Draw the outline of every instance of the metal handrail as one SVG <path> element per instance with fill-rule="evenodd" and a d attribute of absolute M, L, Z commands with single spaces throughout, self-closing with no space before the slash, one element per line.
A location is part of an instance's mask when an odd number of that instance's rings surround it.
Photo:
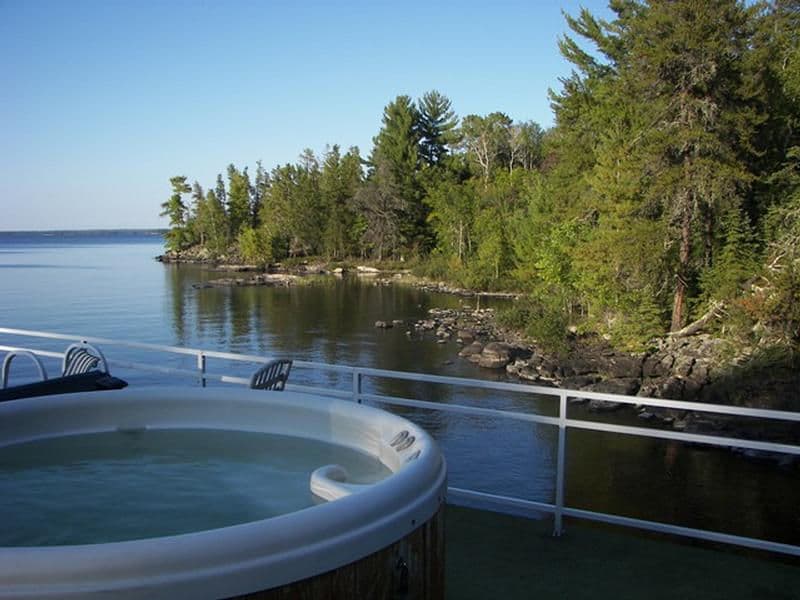
<path fill-rule="evenodd" d="M 46 380 L 47 376 L 45 368 L 43 364 L 33 352 L 20 349 L 18 350 L 13 350 L 7 353 L 3 361 L 0 371 L 0 389 L 6 389 L 9 379 L 10 366 L 14 358 L 18 356 L 25 356 L 29 358 L 33 361 L 37 368 L 42 381 Z"/>
<path fill-rule="evenodd" d="M 486 508 L 499 508 L 528 514 L 546 512 L 554 515 L 554 535 L 561 535 L 563 516 L 580 518 L 781 553 L 800 556 L 800 546 L 715 532 L 579 509 L 566 506 L 564 494 L 566 483 L 566 433 L 569 428 L 704 444 L 722 447 L 733 447 L 796 455 L 800 455 L 800 446 L 686 432 L 618 425 L 588 420 L 571 419 L 567 417 L 568 398 L 579 398 L 663 408 L 793 422 L 800 422 L 800 413 L 795 412 L 637 397 L 530 385 L 329 364 L 295 360 L 293 366 L 350 375 L 352 379 L 352 390 L 347 391 L 300 384 L 287 384 L 286 389 L 351 399 L 356 402 L 371 402 L 445 412 L 536 423 L 558 427 L 555 503 L 548 503 L 452 487 L 448 488 L 448 501 L 453 502 L 470 502 Z M 554 417 L 517 411 L 432 402 L 364 392 L 363 383 L 366 378 L 394 379 L 550 397 L 558 401 L 558 415 Z M 269 361 L 271 357 L 152 344 L 0 327 L 0 334 L 95 343 L 104 345 L 196 356 L 197 371 L 128 361 L 108 360 L 111 365 L 195 378 L 204 386 L 209 381 L 247 385 L 250 378 L 207 372 L 207 358 L 262 364 Z M 0 351 L 26 351 L 40 356 L 61 357 L 61 353 L 13 346 L 0 345 Z"/>

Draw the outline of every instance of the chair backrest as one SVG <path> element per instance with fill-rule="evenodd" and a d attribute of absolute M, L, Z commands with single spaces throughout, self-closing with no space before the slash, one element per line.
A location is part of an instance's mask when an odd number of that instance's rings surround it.
<path fill-rule="evenodd" d="M 2 367 L 0 370 L 0 389 L 5 389 L 8 383 L 9 377 L 10 366 L 13 359 L 18 356 L 25 356 L 34 362 L 39 372 L 42 381 L 48 380 L 45 368 L 42 362 L 36 355 L 29 351 L 23 350 L 9 351 L 3 360 Z"/>
<path fill-rule="evenodd" d="M 279 391 L 283 390 L 292 366 L 292 360 L 284 359 L 278 359 L 267 363 L 252 375 L 250 382 L 250 389 L 274 390 Z"/>
<path fill-rule="evenodd" d="M 77 343 L 69 346 L 65 352 L 62 367 L 62 376 L 67 376 L 85 373 L 96 369 L 105 373 L 109 373 L 108 366 L 105 358 L 100 350 L 86 343 Z"/>

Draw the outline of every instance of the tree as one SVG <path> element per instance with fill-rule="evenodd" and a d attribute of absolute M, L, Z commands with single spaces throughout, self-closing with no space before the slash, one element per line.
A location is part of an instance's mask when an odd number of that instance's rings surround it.
<path fill-rule="evenodd" d="M 451 179 L 444 179 L 429 188 L 425 200 L 430 208 L 429 220 L 437 237 L 437 248 L 447 255 L 456 256 L 459 263 L 464 264 L 467 258 L 472 252 L 472 244 L 474 223 L 477 210 L 478 199 L 474 186 L 467 183 L 460 183 Z"/>
<path fill-rule="evenodd" d="M 227 204 L 227 211 L 231 237 L 235 239 L 243 227 L 249 226 L 252 220 L 251 213 L 251 205 L 250 194 L 251 188 L 247 168 L 240 172 L 233 164 L 229 164 L 227 171 L 228 181 Z"/>
<path fill-rule="evenodd" d="M 353 200 L 362 180 L 361 163 L 358 148 L 351 148 L 343 158 L 338 145 L 334 145 L 325 155 L 319 182 L 321 197 L 321 203 L 328 215 L 323 236 L 323 250 L 329 258 L 342 258 L 355 251 L 355 216 Z"/>
<path fill-rule="evenodd" d="M 705 241 L 704 265 L 710 266 L 712 262 L 714 219 L 719 212 L 734 204 L 752 176 L 742 158 L 737 142 L 753 136 L 753 116 L 742 88 L 741 57 L 746 53 L 748 44 L 748 12 L 735 0 L 716 0 L 700 3 L 689 0 L 678 0 L 674 2 L 653 2 L 631 26 L 630 55 L 624 63 L 623 80 L 640 101 L 648 103 L 659 120 L 646 135 L 644 150 L 649 169 L 658 174 L 648 194 L 662 202 L 672 229 L 678 237 L 671 328 L 674 332 L 685 325 L 687 300 L 693 276 L 693 239 L 698 228 Z"/>
<path fill-rule="evenodd" d="M 166 234 L 167 248 L 171 251 L 179 251 L 185 248 L 190 242 L 187 227 L 187 208 L 182 198 L 182 195 L 191 191 L 191 187 L 186 182 L 188 177 L 184 176 L 176 176 L 169 179 L 173 192 L 169 199 L 161 204 L 162 211 L 160 215 L 169 217 L 170 230 Z"/>
<path fill-rule="evenodd" d="M 263 167 L 261 161 L 257 161 L 257 166 L 255 180 L 251 190 L 251 202 L 250 206 L 251 226 L 256 229 L 259 224 L 259 216 L 262 203 L 268 192 L 270 184 L 269 173 Z"/>
<path fill-rule="evenodd" d="M 488 181 L 494 168 L 502 162 L 502 158 L 508 154 L 512 120 L 506 115 L 500 112 L 494 112 L 484 117 L 473 115 L 468 115 L 462 120 L 461 132 L 462 144 L 470 156 L 479 166 L 484 181 Z"/>
<path fill-rule="evenodd" d="M 197 243 L 204 247 L 206 240 L 205 199 L 205 194 L 203 188 L 196 180 L 192 186 L 192 207 L 189 218 L 187 220 L 187 227 L 190 231 L 190 236 L 193 243 Z"/>
<path fill-rule="evenodd" d="M 407 213 L 407 204 L 404 199 L 397 191 L 397 186 L 393 185 L 390 165 L 379 157 L 373 176 L 357 191 L 354 201 L 359 217 L 366 223 L 360 239 L 362 254 L 371 253 L 379 260 L 396 254 L 402 242 L 402 216 Z"/>
<path fill-rule="evenodd" d="M 417 177 L 420 166 L 419 143 L 419 113 L 409 96 L 401 95 L 384 108 L 382 129 L 374 139 L 374 146 L 370 161 L 373 168 L 371 178 L 378 178 L 377 187 L 383 195 L 391 196 L 394 200 L 393 204 L 401 208 L 403 214 L 399 218 L 400 230 L 400 243 L 410 249 L 422 250 L 427 247 L 430 241 L 426 223 L 427 211 L 422 202 L 422 189 Z"/>
<path fill-rule="evenodd" d="M 518 164 L 523 168 L 530 170 L 537 167 L 541 164 L 543 153 L 542 145 L 543 143 L 544 132 L 539 124 L 532 121 L 512 125 L 509 137 L 509 171 L 513 171 L 515 165 Z"/>
<path fill-rule="evenodd" d="M 203 211 L 203 228 L 206 235 L 206 245 L 213 256 L 218 256 L 226 252 L 228 246 L 229 234 L 229 228 L 223 205 L 216 196 L 215 190 L 208 190 Z"/>
<path fill-rule="evenodd" d="M 456 130 L 458 123 L 458 118 L 451 109 L 451 101 L 445 96 L 435 90 L 431 90 L 423 95 L 422 99 L 418 100 L 417 105 L 419 116 L 420 156 L 427 166 L 437 166 L 448 153 L 448 146 L 456 141 Z"/>

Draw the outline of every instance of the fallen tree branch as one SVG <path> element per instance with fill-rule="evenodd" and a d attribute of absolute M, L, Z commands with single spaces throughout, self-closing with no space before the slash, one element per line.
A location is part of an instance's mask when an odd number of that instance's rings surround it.
<path fill-rule="evenodd" d="M 679 330 L 668 334 L 669 337 L 674 338 L 687 337 L 695 334 L 702 330 L 708 323 L 710 321 L 721 316 L 724 311 L 724 302 L 712 302 L 710 309 L 702 316 L 698 319 Z"/>

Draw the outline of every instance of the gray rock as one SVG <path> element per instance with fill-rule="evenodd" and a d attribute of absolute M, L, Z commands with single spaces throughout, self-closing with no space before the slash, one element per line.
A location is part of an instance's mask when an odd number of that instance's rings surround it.
<path fill-rule="evenodd" d="M 567 389 L 576 390 L 583 389 L 599 381 L 601 377 L 597 374 L 592 374 L 590 375 L 578 375 L 567 377 L 562 380 L 562 386 Z"/>
<path fill-rule="evenodd" d="M 467 358 L 475 355 L 479 355 L 483 349 L 483 345 L 479 342 L 476 341 L 465 347 L 459 352 L 459 356 Z"/>
<path fill-rule="evenodd" d="M 640 378 L 642 374 L 642 370 L 643 358 L 637 356 L 621 354 L 613 354 L 608 360 L 605 367 L 605 371 L 608 377 L 612 379 L 621 378 Z"/>
<path fill-rule="evenodd" d="M 497 369 L 504 368 L 512 361 L 512 352 L 511 348 L 508 344 L 501 342 L 491 342 L 483 348 L 478 361 L 479 366 L 486 368 Z"/>
<path fill-rule="evenodd" d="M 457 337 L 458 341 L 465 344 L 469 344 L 473 342 L 475 338 L 474 334 L 470 331 L 466 330 L 459 330 L 457 333 Z"/>
<path fill-rule="evenodd" d="M 391 322 L 379 320 L 375 322 L 375 327 L 385 329 L 392 328 L 393 324 Z"/>
<path fill-rule="evenodd" d="M 692 372 L 692 368 L 696 361 L 694 357 L 686 355 L 678 356 L 675 361 L 672 368 L 672 374 L 678 376 L 685 378 Z"/>
<path fill-rule="evenodd" d="M 584 389 L 596 392 L 632 396 L 636 394 L 640 387 L 640 380 L 633 378 L 620 378 L 601 381 L 590 385 Z"/>
<path fill-rule="evenodd" d="M 644 377 L 663 377 L 670 374 L 676 357 L 670 354 L 658 353 L 647 357 L 644 361 L 642 370 Z"/>
<path fill-rule="evenodd" d="M 593 400 L 589 400 L 589 410 L 596 412 L 614 412 L 624 408 L 625 404 L 614 402 L 609 401 Z"/>

